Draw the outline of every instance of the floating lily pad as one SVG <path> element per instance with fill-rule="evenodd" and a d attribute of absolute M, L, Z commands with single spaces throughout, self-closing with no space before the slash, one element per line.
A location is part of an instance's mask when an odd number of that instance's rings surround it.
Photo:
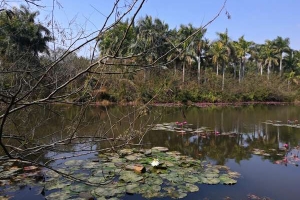
<path fill-rule="evenodd" d="M 167 152 L 168 150 L 168 148 L 164 147 L 154 147 L 153 146 L 152 151 L 156 151 L 154 150 L 162 152 Z"/>
<path fill-rule="evenodd" d="M 54 181 L 48 182 L 45 184 L 45 188 L 46 190 L 61 189 L 67 186 L 71 185 L 71 183 L 69 182 L 65 182 L 58 180 Z"/>
<path fill-rule="evenodd" d="M 191 184 L 187 183 L 186 186 L 188 192 L 195 192 L 199 191 L 199 187 L 193 184 Z"/>
<path fill-rule="evenodd" d="M 229 177 L 229 175 L 221 175 L 219 178 L 222 184 L 228 185 L 232 185 L 237 183 L 237 181 Z"/>
<path fill-rule="evenodd" d="M 139 192 L 139 184 L 135 183 L 131 184 L 126 185 L 126 193 L 133 194 L 134 194 Z"/>
<path fill-rule="evenodd" d="M 70 187 L 70 191 L 80 193 L 81 192 L 85 192 L 89 190 L 88 186 L 84 184 L 78 184 L 74 185 L 71 185 Z"/>
<path fill-rule="evenodd" d="M 122 194 L 126 192 L 126 191 L 125 187 L 100 187 L 102 188 L 98 188 L 94 190 L 94 192 L 97 196 L 104 197 L 102 196 L 109 197 L 113 197 L 117 195 L 118 194 Z"/>
<path fill-rule="evenodd" d="M 69 160 L 64 163 L 66 166 L 78 166 L 83 164 L 84 163 L 86 162 L 83 160 Z"/>
<path fill-rule="evenodd" d="M 62 191 L 57 191 L 59 192 L 55 192 L 48 195 L 46 197 L 47 200 L 63 200 L 68 199 L 72 196 L 68 193 L 70 192 Z"/>
<path fill-rule="evenodd" d="M 143 179 L 143 177 L 138 175 L 135 173 L 131 171 L 123 171 L 119 174 L 121 175 L 119 179 L 120 180 L 122 180 L 128 183 L 131 182 L 137 182 Z"/>

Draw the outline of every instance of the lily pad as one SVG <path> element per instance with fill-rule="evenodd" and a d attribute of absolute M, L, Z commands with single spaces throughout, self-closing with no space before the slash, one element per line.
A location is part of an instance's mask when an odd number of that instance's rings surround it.
<path fill-rule="evenodd" d="M 86 162 L 83 160 L 69 160 L 64 163 L 66 166 L 78 166 L 83 164 L 84 163 Z"/>
<path fill-rule="evenodd" d="M 109 197 L 113 197 L 117 195 L 117 194 L 121 194 L 125 193 L 126 190 L 125 187 L 100 187 L 102 188 L 98 188 L 94 190 L 94 192 L 97 196 L 104 197 L 102 196 Z"/>
<path fill-rule="evenodd" d="M 237 183 L 237 181 L 231 178 L 227 175 L 221 175 L 219 178 L 221 183 L 227 185 L 232 185 Z"/>
<path fill-rule="evenodd" d="M 137 183 L 132 183 L 134 184 L 130 184 L 126 185 L 126 193 L 133 194 L 140 192 L 139 191 L 139 184 Z"/>
<path fill-rule="evenodd" d="M 143 177 L 138 175 L 135 173 L 131 171 L 123 171 L 120 173 L 121 177 L 120 175 L 119 180 L 122 180 L 128 183 L 131 182 L 137 182 L 143 179 Z"/>
<path fill-rule="evenodd" d="M 154 147 L 153 146 L 152 151 L 168 152 L 166 151 L 170 150 L 166 147 Z"/>
<path fill-rule="evenodd" d="M 189 193 L 190 192 L 195 192 L 199 191 L 199 187 L 193 184 L 191 184 L 187 183 L 186 186 L 186 187 Z"/>

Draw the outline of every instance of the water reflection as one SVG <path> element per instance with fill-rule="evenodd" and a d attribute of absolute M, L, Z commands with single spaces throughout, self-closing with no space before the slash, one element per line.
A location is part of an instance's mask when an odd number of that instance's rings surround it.
<path fill-rule="evenodd" d="M 165 146 L 172 150 L 180 151 L 182 154 L 203 160 L 207 159 L 216 164 L 233 166 L 245 177 L 251 177 L 253 172 L 260 168 L 260 177 L 269 169 L 280 173 L 283 171 L 289 177 L 293 177 L 294 168 L 274 168 L 274 163 L 281 164 L 278 166 L 296 166 L 299 162 L 298 158 L 300 137 L 300 129 L 287 126 L 276 126 L 265 123 L 269 120 L 287 123 L 291 120 L 300 119 L 300 108 L 295 106 L 271 106 L 258 105 L 242 107 L 228 107 L 222 108 L 218 107 L 208 108 L 186 107 L 173 108 L 159 107 L 152 107 L 148 115 L 137 118 L 138 114 L 133 107 L 113 107 L 109 108 L 97 107 L 89 107 L 85 108 L 84 116 L 79 114 L 83 111 L 81 107 L 65 106 L 41 107 L 21 113 L 12 120 L 8 130 L 17 135 L 22 132 L 26 137 L 32 137 L 36 143 L 44 144 L 62 140 L 65 136 L 73 133 L 81 137 L 67 146 L 57 147 L 43 151 L 35 155 L 31 155 L 34 159 L 38 158 L 40 162 L 51 164 L 62 164 L 56 159 L 81 155 L 81 159 L 97 156 L 97 152 L 114 144 L 119 144 L 114 140 L 107 142 L 100 141 L 104 137 L 126 137 L 136 131 L 144 132 L 150 128 L 149 124 L 171 123 L 187 121 L 188 127 L 193 131 L 182 132 L 155 130 L 150 130 L 147 134 L 133 139 L 133 143 L 142 142 L 147 149 L 153 146 Z M 270 193 L 263 194 L 255 185 L 255 179 L 240 180 L 236 187 L 242 184 L 250 190 L 243 188 L 240 195 L 236 195 L 236 199 L 245 199 L 247 193 L 259 193 L 263 196 L 269 196 Z M 221 199 L 227 196 L 234 196 L 236 189 L 222 189 L 222 185 L 218 187 L 225 192 L 218 194 L 210 194 L 200 191 L 203 198 L 207 197 L 211 199 Z M 296 191 L 297 179 L 292 179 L 293 181 L 287 182 L 283 181 L 290 190 Z M 269 173 L 271 177 L 263 177 L 274 182 L 282 181 L 273 174 Z M 202 127 L 208 127 L 204 133 L 195 133 Z M 283 199 L 284 195 L 277 194 L 272 198 Z M 291 199 L 297 199 L 295 195 L 289 194 Z M 10 145 L 21 145 L 13 141 Z M 278 186 L 270 185 L 276 191 Z M 78 116 L 83 116 L 78 124 Z M 288 163 L 282 162 L 286 156 Z M 288 148 L 284 149 L 284 144 L 288 144 Z M 85 140 L 92 135 L 93 139 Z M 233 192 L 229 194 L 225 191 Z"/>

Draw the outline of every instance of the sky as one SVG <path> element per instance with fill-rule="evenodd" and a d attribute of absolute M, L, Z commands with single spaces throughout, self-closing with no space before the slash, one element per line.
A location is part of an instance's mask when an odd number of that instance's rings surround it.
<path fill-rule="evenodd" d="M 278 36 L 290 38 L 290 47 L 300 51 L 300 0 L 287 0 L 283 1 L 277 0 L 227 0 L 225 9 L 221 15 L 211 24 L 207 28 L 206 37 L 211 40 L 217 39 L 216 32 L 225 32 L 226 28 L 231 39 L 236 40 L 243 35 L 246 40 L 254 41 L 256 43 L 264 43 L 265 39 L 273 40 Z M 194 27 L 198 27 L 202 26 L 212 19 L 220 10 L 224 2 L 224 0 L 147 0 L 139 14 L 138 18 L 145 16 L 147 14 L 160 19 L 169 25 L 170 28 L 178 28 L 182 24 L 192 23 Z M 69 27 L 68 22 L 72 21 L 74 22 L 69 26 L 73 27 L 73 36 L 76 35 L 76 30 L 84 29 L 89 32 L 101 27 L 115 0 L 57 0 L 62 7 L 59 7 L 56 2 L 54 11 L 56 20 L 65 28 Z M 41 0 L 40 4 L 46 6 L 40 10 L 40 20 L 45 22 L 45 17 L 51 13 L 52 9 L 52 0 Z M 228 19 L 225 13 L 227 10 L 230 14 L 232 19 Z M 20 3 L 21 0 L 16 1 L 10 0 L 14 3 Z M 31 10 L 36 10 L 33 6 Z M 133 0 L 127 0 L 128 3 Z"/>

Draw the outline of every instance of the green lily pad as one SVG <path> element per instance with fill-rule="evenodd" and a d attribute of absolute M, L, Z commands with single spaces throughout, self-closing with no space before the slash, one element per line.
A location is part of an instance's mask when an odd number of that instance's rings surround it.
<path fill-rule="evenodd" d="M 140 192 L 139 191 L 139 184 L 137 183 L 132 183 L 134 184 L 130 184 L 126 185 L 126 193 L 133 194 Z"/>
<path fill-rule="evenodd" d="M 59 180 L 57 180 L 55 181 L 48 182 L 45 184 L 45 188 L 46 190 L 61 189 L 65 187 L 71 185 L 71 183 L 69 182 L 63 182 Z"/>
<path fill-rule="evenodd" d="M 59 192 L 55 192 L 48 195 L 46 197 L 47 200 L 63 200 L 68 199 L 72 196 L 68 193 L 70 192 L 62 191 L 57 191 Z"/>
<path fill-rule="evenodd" d="M 186 177 L 184 177 L 184 182 L 190 183 L 194 183 L 199 182 L 199 178 L 195 176 L 190 175 Z"/>
<path fill-rule="evenodd" d="M 103 177 L 90 177 L 89 179 L 88 177 L 88 182 L 92 183 L 97 184 L 105 183 L 107 180 Z"/>
<path fill-rule="evenodd" d="M 133 153 L 133 150 L 131 149 L 123 149 L 119 151 L 119 155 L 123 157 L 129 155 Z"/>
<path fill-rule="evenodd" d="M 121 177 L 120 175 L 119 180 L 122 180 L 128 183 L 131 182 L 137 182 L 143 179 L 143 177 L 138 175 L 135 173 L 131 171 L 123 171 L 120 173 Z"/>
<path fill-rule="evenodd" d="M 221 183 L 227 185 L 232 185 L 237 183 L 237 181 L 231 178 L 229 177 L 231 176 L 225 175 L 221 175 L 219 178 Z"/>
<path fill-rule="evenodd" d="M 195 192 L 199 191 L 199 187 L 193 184 L 191 184 L 187 183 L 186 186 L 188 192 Z"/>
<path fill-rule="evenodd" d="M 152 150 L 153 151 L 166 152 L 169 150 L 167 147 L 153 147 Z"/>
<path fill-rule="evenodd" d="M 64 163 L 66 166 L 78 166 L 83 164 L 84 163 L 86 162 L 83 160 L 69 160 Z"/>
<path fill-rule="evenodd" d="M 84 184 L 79 184 L 75 185 L 71 185 L 70 187 L 70 191 L 78 193 L 83 192 L 85 192 L 89 190 L 88 186 Z"/>
<path fill-rule="evenodd" d="M 102 196 L 109 197 L 113 197 L 119 194 L 122 194 L 126 192 L 126 191 L 125 187 L 100 187 L 102 188 L 98 188 L 94 190 L 94 192 L 97 196 L 104 197 Z"/>
<path fill-rule="evenodd" d="M 130 161 L 133 161 L 137 160 L 137 157 L 133 155 L 129 155 L 125 157 L 126 159 Z"/>

